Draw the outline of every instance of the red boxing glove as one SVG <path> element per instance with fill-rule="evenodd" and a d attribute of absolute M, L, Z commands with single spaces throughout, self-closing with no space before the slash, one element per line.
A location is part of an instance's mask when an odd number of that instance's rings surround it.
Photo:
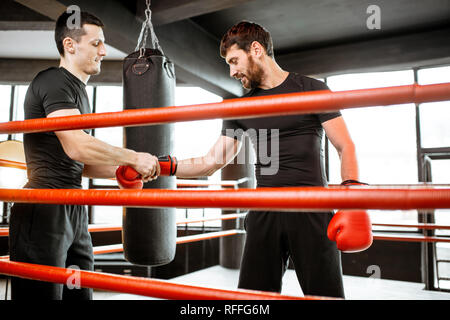
<path fill-rule="evenodd" d="M 169 155 L 168 156 L 164 156 L 158 157 L 158 159 L 160 167 L 160 176 L 172 176 L 176 174 L 177 166 L 177 161 L 176 157 L 173 157 Z"/>
<path fill-rule="evenodd" d="M 120 188 L 123 189 L 142 189 L 143 187 L 143 182 L 139 173 L 131 167 L 127 166 L 119 166 L 117 170 L 116 171 L 116 179 Z"/>
<path fill-rule="evenodd" d="M 365 210 L 343 210 L 337 212 L 333 217 L 328 226 L 327 233 L 329 239 L 336 242 L 338 249 L 344 252 L 356 252 L 363 251 L 370 247 L 373 241 L 372 231 L 372 227 L 369 215 Z"/>
<path fill-rule="evenodd" d="M 116 172 L 116 178 L 120 187 L 124 189 L 143 189 L 143 183 L 141 175 L 133 168 L 129 166 L 119 166 Z M 167 156 L 163 156 L 158 158 L 159 163 L 160 167 L 160 176 L 171 176 L 175 175 L 177 167 L 177 161 L 175 157 Z"/>
<path fill-rule="evenodd" d="M 334 215 L 328 226 L 327 233 L 329 240 L 336 241 L 338 249 L 346 253 L 363 251 L 370 247 L 373 241 L 372 227 L 369 215 L 365 210 L 341 210 Z M 367 185 L 369 184 L 354 180 L 345 180 L 340 184 L 346 186 Z"/>

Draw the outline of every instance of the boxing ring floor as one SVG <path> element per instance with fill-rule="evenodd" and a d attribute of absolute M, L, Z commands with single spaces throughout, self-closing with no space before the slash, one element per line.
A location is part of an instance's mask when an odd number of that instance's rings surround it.
<path fill-rule="evenodd" d="M 344 286 L 347 300 L 450 300 L 450 293 L 434 291 L 424 290 L 424 284 L 420 283 L 361 277 L 344 275 Z M 170 279 L 171 282 L 183 284 L 235 290 L 237 286 L 239 273 L 238 269 L 230 269 L 217 265 L 208 268 Z M 155 300 L 155 298 L 112 292 L 105 292 L 95 290 L 93 295 L 94 300 Z M 301 290 L 294 270 L 288 269 L 283 279 L 283 287 L 282 294 L 297 296 L 301 296 Z"/>
<path fill-rule="evenodd" d="M 450 300 L 450 292 L 445 292 L 424 290 L 424 284 L 420 283 L 375 278 L 343 275 L 346 300 Z M 217 265 L 170 279 L 171 282 L 182 284 L 224 289 L 236 290 L 237 286 L 239 274 L 239 270 L 225 268 L 219 265 Z M 94 290 L 93 296 L 93 300 L 159 300 L 158 298 L 104 291 Z M 283 285 L 282 294 L 293 296 L 302 296 L 301 290 L 294 270 L 288 268 L 283 279 Z M 6 278 L 0 278 L 0 300 L 5 300 L 6 284 Z M 7 299 L 10 300 L 10 286 L 9 284 Z"/>
<path fill-rule="evenodd" d="M 424 290 L 424 284 L 420 283 L 372 278 L 366 277 L 349 276 L 343 275 L 346 300 L 450 300 L 450 292 L 444 292 Z M 236 289 L 238 280 L 239 270 L 225 268 L 219 265 L 208 268 L 170 279 L 173 282 L 183 284 L 225 289 Z M 94 290 L 93 299 L 96 300 L 160 300 L 156 298 L 113 292 Z M 297 296 L 301 296 L 301 290 L 294 270 L 288 269 L 283 279 L 283 287 L 282 294 Z M 0 279 L 0 301 L 5 299 L 6 279 Z"/>
<path fill-rule="evenodd" d="M 412 282 L 399 281 L 352 276 L 344 276 L 344 287 L 347 300 L 450 300 L 450 293 L 424 290 L 424 284 Z M 193 285 L 233 290 L 237 288 L 239 274 L 239 270 L 225 268 L 219 265 L 218 265 L 170 279 L 170 281 L 182 284 Z M 294 270 L 288 269 L 283 279 L 283 285 L 282 294 L 297 296 L 301 296 L 301 290 Z M 94 291 L 94 300 L 156 300 L 154 298 L 110 292 Z"/>
<path fill-rule="evenodd" d="M 420 283 L 381 279 L 377 279 L 366 277 L 349 276 L 343 275 L 345 294 L 347 300 L 450 300 L 450 292 L 444 292 L 424 290 L 424 284 Z M 236 289 L 239 275 L 239 271 L 235 269 L 229 269 L 217 265 L 208 268 L 170 279 L 170 281 L 181 284 L 194 285 L 224 289 Z M 94 290 L 93 296 L 93 300 L 159 300 L 158 298 L 104 291 Z M 301 290 L 294 270 L 287 270 L 283 279 L 283 287 L 282 294 L 297 296 L 301 296 Z M 6 281 L 4 278 L 0 280 L 0 300 L 5 300 Z"/>

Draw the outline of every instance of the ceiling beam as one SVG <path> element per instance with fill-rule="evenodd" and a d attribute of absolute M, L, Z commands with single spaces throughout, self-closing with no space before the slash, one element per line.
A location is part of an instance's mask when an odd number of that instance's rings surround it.
<path fill-rule="evenodd" d="M 225 98 L 237 97 L 243 95 L 243 90 L 239 82 L 230 78 L 227 66 L 219 54 L 219 43 L 202 29 L 189 20 L 185 20 L 154 28 L 164 53 L 175 63 L 176 75 L 180 82 L 188 83 L 194 86 L 199 86 Z M 98 16 L 107 25 L 104 29 L 106 42 L 115 48 L 126 53 L 134 52 L 141 29 L 142 22 L 119 1 L 111 0 L 107 2 L 84 0 L 16 0 L 44 15 L 55 20 L 60 13 L 61 6 L 77 5 L 83 10 L 88 11 Z M 56 10 L 51 8 L 52 3 L 60 9 Z"/>
<path fill-rule="evenodd" d="M 174 22 L 209 13 L 226 9 L 254 0 L 173 0 L 169 1 L 165 0 L 153 0 L 150 7 L 152 14 L 152 21 L 155 26 L 157 26 Z M 145 19 L 146 0 L 137 0 L 137 16 L 142 19 Z"/>
<path fill-rule="evenodd" d="M 37 74 L 41 71 L 51 67 L 57 67 L 59 64 L 59 60 L 39 59 L 18 59 L 0 58 L 0 83 L 5 84 L 29 84 Z M 122 85 L 122 70 L 123 66 L 122 61 L 109 61 L 107 60 L 102 62 L 101 73 L 90 78 L 89 85 Z"/>
<path fill-rule="evenodd" d="M 439 29 L 386 38 L 327 47 L 319 49 L 311 49 L 283 55 L 276 55 L 276 59 L 280 66 L 287 70 L 320 77 L 346 73 L 369 72 L 399 70 L 403 69 L 444 64 L 450 64 L 450 42 L 448 38 L 450 27 L 444 27 Z"/>
<path fill-rule="evenodd" d="M 50 19 L 50 18 L 35 11 L 33 9 L 23 5 L 19 1 L 7 0 L 2 0 L 0 3 L 0 31 L 21 30 L 25 31 L 30 30 L 34 31 L 39 30 L 50 30 L 54 29 L 54 21 Z M 44 6 L 46 4 L 43 2 Z"/>
<path fill-rule="evenodd" d="M 41 14 L 54 20 L 68 7 L 54 0 L 15 0 L 15 2 L 22 4 L 22 5 L 31 9 Z"/>
<path fill-rule="evenodd" d="M 47 31 L 54 30 L 55 26 L 55 22 L 53 21 L 0 21 L 0 31 L 15 31 L 19 30 L 24 31 Z"/>

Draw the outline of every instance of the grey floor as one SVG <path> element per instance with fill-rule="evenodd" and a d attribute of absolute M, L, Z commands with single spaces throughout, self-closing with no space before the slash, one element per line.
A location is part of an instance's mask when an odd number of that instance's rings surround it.
<path fill-rule="evenodd" d="M 347 300 L 450 300 L 450 293 L 424 290 L 424 285 L 419 283 L 360 277 L 348 276 L 344 276 L 344 287 Z M 234 269 L 229 269 L 218 266 L 208 268 L 172 279 L 169 281 L 183 284 L 222 289 L 229 289 L 234 290 L 237 286 L 239 271 Z M 156 298 L 146 297 L 142 296 L 94 290 L 94 300 L 159 300 Z M 303 296 L 294 271 L 288 269 L 283 279 L 283 287 L 282 294 L 294 296 Z M 10 294 L 6 292 L 6 281 L 0 278 L 0 300 L 5 300 L 5 293 L 8 300 Z"/>
<path fill-rule="evenodd" d="M 344 276 L 344 286 L 347 300 L 450 300 L 450 293 L 423 290 L 424 285 L 419 283 L 406 282 L 371 278 L 348 276 Z M 224 268 L 220 266 L 215 266 L 169 280 L 178 283 L 212 288 L 229 289 L 234 290 L 237 286 L 239 271 L 237 270 Z M 283 287 L 282 294 L 296 296 L 303 296 L 301 289 L 297 281 L 296 275 L 293 270 L 287 270 L 283 280 Z M 94 299 L 99 300 L 131 300 L 154 299 L 150 298 L 125 294 L 95 291 L 94 295 Z"/>

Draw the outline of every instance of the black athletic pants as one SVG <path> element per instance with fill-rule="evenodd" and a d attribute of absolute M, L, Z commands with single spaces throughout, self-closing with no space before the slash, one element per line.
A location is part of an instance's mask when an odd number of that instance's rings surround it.
<path fill-rule="evenodd" d="M 246 239 L 241 266 L 239 282 L 239 288 L 266 291 L 281 292 L 283 275 L 288 266 L 288 258 L 291 257 L 301 289 L 305 295 L 312 295 L 344 298 L 344 294 L 340 255 L 335 243 L 327 239 L 327 228 L 333 214 L 332 212 L 320 213 L 252 211 L 247 214 L 245 219 Z"/>
<path fill-rule="evenodd" d="M 14 261 L 46 265 L 66 268 L 70 267 L 83 270 L 93 270 L 93 253 L 91 237 L 88 231 L 88 219 L 85 207 L 77 205 L 64 205 L 42 204 L 16 203 L 11 209 L 9 242 L 10 248 L 10 260 Z M 44 282 L 13 277 L 11 281 L 11 300 L 26 299 L 49 299 L 53 300 L 70 299 L 76 300 L 81 299 L 85 300 L 92 299 L 92 289 L 80 288 L 74 273 L 69 286 L 48 282 Z"/>

